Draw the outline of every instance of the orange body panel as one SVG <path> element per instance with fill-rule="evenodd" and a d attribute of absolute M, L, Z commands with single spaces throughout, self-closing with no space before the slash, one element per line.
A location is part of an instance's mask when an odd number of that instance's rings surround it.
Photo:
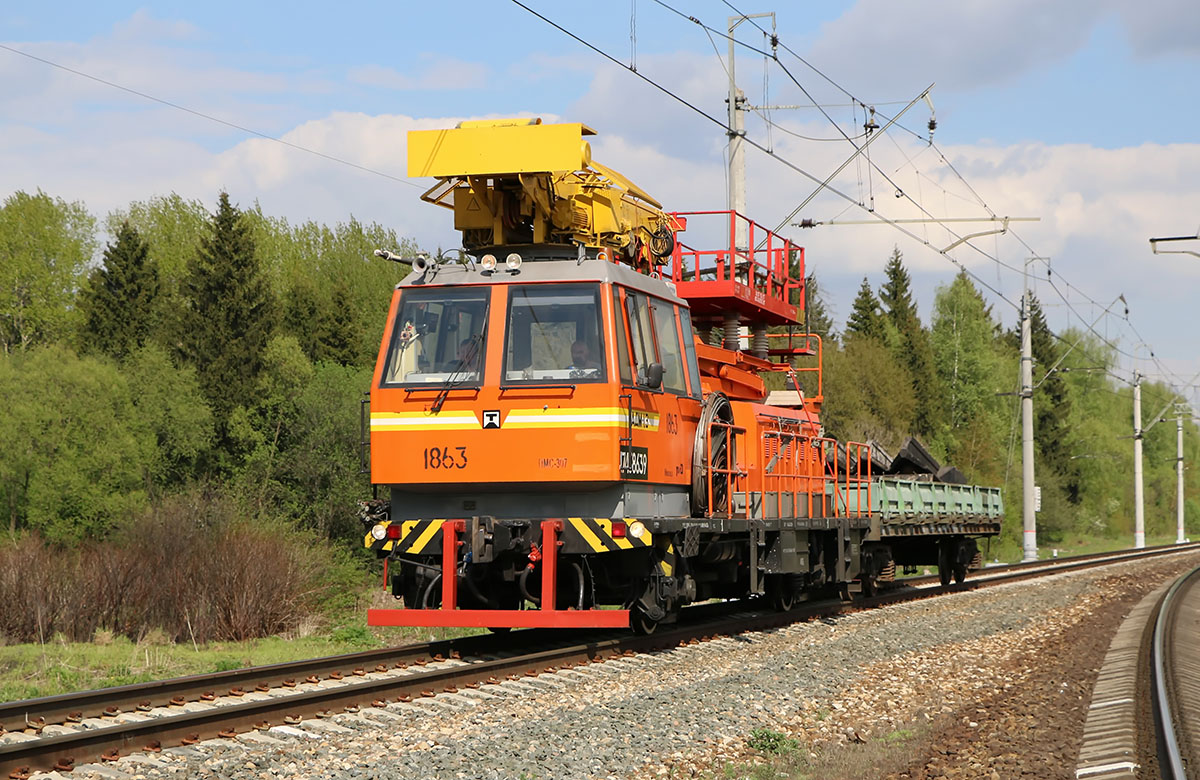
<path fill-rule="evenodd" d="M 622 437 L 631 436 L 633 447 L 647 449 L 646 482 L 685 485 L 691 481 L 692 443 L 700 409 L 697 399 L 623 386 L 617 377 L 616 348 L 611 339 L 605 339 L 607 378 L 605 382 L 555 386 L 503 386 L 502 375 L 508 284 L 482 285 L 491 295 L 488 323 L 489 336 L 484 345 L 482 386 L 451 388 L 438 405 L 441 387 L 380 387 L 388 348 L 404 290 L 395 291 L 375 373 L 371 398 L 371 479 L 374 484 L 426 486 L 551 483 L 546 487 L 620 481 L 620 446 Z M 612 296 L 606 284 L 600 297 L 605 333 L 611 333 Z M 485 427 L 485 413 L 498 420 L 498 427 Z"/>

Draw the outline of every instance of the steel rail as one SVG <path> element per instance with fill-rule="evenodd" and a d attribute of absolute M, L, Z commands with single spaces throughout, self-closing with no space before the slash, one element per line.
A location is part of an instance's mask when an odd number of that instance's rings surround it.
<path fill-rule="evenodd" d="M 1171 694 L 1172 682 L 1174 678 L 1175 653 L 1170 641 L 1177 626 L 1178 614 L 1186 599 L 1200 582 L 1200 566 L 1176 580 L 1164 596 L 1155 619 L 1151 652 L 1151 664 L 1153 699 L 1159 757 L 1159 767 L 1161 775 L 1168 780 L 1187 780 L 1187 763 L 1180 747 L 1179 734 L 1179 712 Z"/>
<path fill-rule="evenodd" d="M 1189 542 L 1184 544 L 1171 544 L 1135 549 L 1119 550 L 1075 556 L 1069 556 L 985 567 L 972 571 L 976 580 L 980 577 L 988 577 L 995 573 L 1000 573 L 1036 569 L 1051 568 L 1061 563 L 1081 562 L 1095 560 L 1117 562 L 1121 560 L 1145 557 L 1144 553 L 1166 554 L 1200 548 L 1200 543 Z M 897 578 L 896 583 L 919 585 L 939 581 L 938 575 L 921 575 Z"/>
<path fill-rule="evenodd" d="M 232 670 L 187 676 L 11 702 L 0 703 L 0 730 L 19 731 L 30 725 L 39 726 L 92 717 L 103 717 L 109 708 L 125 711 L 136 708 L 155 707 L 202 700 L 209 693 L 220 695 L 239 687 L 247 691 L 265 686 L 272 688 L 313 677 L 325 679 L 354 675 L 360 670 L 369 672 L 375 667 L 457 655 L 474 656 L 506 652 L 515 646 L 526 646 L 546 641 L 569 642 L 587 634 L 608 636 L 610 632 L 591 632 L 584 630 L 527 629 L 504 635 L 478 635 Z M 1002 573 L 1095 559 L 1116 560 L 1138 555 L 1142 551 L 1115 551 L 985 568 L 974 572 L 973 582 Z M 937 574 L 897 579 L 896 585 L 922 585 L 938 581 Z M 1146 552 L 1189 549 L 1185 546 L 1146 547 Z M 707 604 L 688 609 L 688 615 L 712 610 Z"/>
<path fill-rule="evenodd" d="M 708 604 L 686 610 L 688 616 L 708 615 L 707 619 L 659 634 L 641 637 L 607 631 L 607 637 L 578 641 L 580 632 L 571 632 L 572 645 L 509 657 L 466 662 L 447 668 L 423 670 L 379 679 L 350 678 L 323 689 L 299 691 L 270 699 L 217 706 L 198 712 L 187 712 L 0 746 L 0 775 L 25 768 L 50 769 L 102 758 L 111 759 L 137 749 L 155 750 L 170 742 L 233 736 L 242 731 L 305 717 L 326 715 L 337 708 L 357 709 L 362 703 L 383 704 L 390 697 L 404 698 L 462 686 L 496 681 L 502 676 L 533 674 L 553 668 L 600 660 L 604 653 L 614 656 L 677 646 L 718 635 L 776 628 L 800 621 L 834 616 L 858 609 L 888 605 L 1128 561 L 1196 550 L 1200 545 L 1182 545 L 1111 556 L 1084 556 L 1079 559 L 1060 559 L 1051 567 L 1020 566 L 1006 572 L 989 571 L 989 576 L 943 587 L 902 588 L 850 603 L 837 601 L 813 602 L 787 612 L 747 611 L 744 603 Z M 380 658 L 381 654 L 409 652 L 424 656 L 435 647 L 445 659 L 465 645 L 494 649 L 503 643 L 527 646 L 535 636 L 563 637 L 563 632 L 529 630 L 498 637 L 479 636 L 320 659 L 183 678 L 116 689 L 127 702 L 134 688 L 168 687 L 203 682 L 211 687 L 219 679 L 226 685 L 234 674 L 240 679 L 261 680 L 268 669 L 277 675 L 286 667 L 292 674 L 304 664 L 336 664 L 344 668 L 347 659 Z M 33 712 L 41 701 L 60 708 L 72 698 L 71 694 L 4 705 Z M 100 705 L 102 691 L 86 692 Z"/>

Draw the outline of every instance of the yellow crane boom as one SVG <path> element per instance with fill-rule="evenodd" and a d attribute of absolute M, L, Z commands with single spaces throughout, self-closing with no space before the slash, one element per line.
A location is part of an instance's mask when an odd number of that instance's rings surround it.
<path fill-rule="evenodd" d="M 440 181 L 422 195 L 422 199 L 453 210 L 455 228 L 463 233 L 463 247 L 469 250 L 516 244 L 557 244 L 620 249 L 635 258 L 645 246 L 658 258 L 669 254 L 676 223 L 654 198 L 624 176 L 592 159 L 590 145 L 584 138 L 596 132 L 582 123 L 542 124 L 540 118 L 464 121 L 454 129 L 413 131 L 408 135 L 408 176 L 434 176 Z"/>

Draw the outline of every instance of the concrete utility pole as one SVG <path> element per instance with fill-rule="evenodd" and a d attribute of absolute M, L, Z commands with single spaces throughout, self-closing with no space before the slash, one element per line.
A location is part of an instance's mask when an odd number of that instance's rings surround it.
<path fill-rule="evenodd" d="M 1141 416 L 1141 374 L 1135 371 L 1133 388 L 1134 456 L 1135 504 L 1135 516 L 1134 545 L 1135 549 L 1145 548 L 1144 501 L 1143 460 L 1143 435 Z"/>
<path fill-rule="evenodd" d="M 1176 544 L 1183 544 L 1185 540 L 1184 511 L 1184 463 L 1183 440 L 1183 405 L 1176 405 L 1177 437 L 1177 457 L 1176 461 L 1177 473 L 1177 535 Z"/>
<path fill-rule="evenodd" d="M 745 20 L 760 18 L 774 18 L 774 12 L 728 16 L 728 131 L 728 208 L 742 214 L 746 214 L 745 163 L 743 139 L 745 135 L 745 108 L 746 99 L 742 91 L 737 87 L 735 77 L 735 30 Z M 747 226 L 740 221 L 736 224 L 735 245 L 738 249 L 748 249 Z"/>
<path fill-rule="evenodd" d="M 1033 409 L 1031 311 L 1031 301 L 1028 276 L 1029 263 L 1040 258 L 1030 258 L 1025 264 L 1021 317 L 1021 354 L 1020 365 L 1022 429 L 1023 539 L 1023 561 L 1037 561 L 1037 551 L 1033 427 Z"/>

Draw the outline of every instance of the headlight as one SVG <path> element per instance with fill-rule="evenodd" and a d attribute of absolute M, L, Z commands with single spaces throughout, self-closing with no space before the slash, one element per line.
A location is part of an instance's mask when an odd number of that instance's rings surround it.
<path fill-rule="evenodd" d="M 480 259 L 480 265 L 484 271 L 491 272 L 495 270 L 497 264 L 497 260 L 495 256 L 491 254 L 485 254 Z"/>
<path fill-rule="evenodd" d="M 376 540 L 382 540 L 386 537 L 387 531 L 385 524 L 375 524 L 370 531 L 372 537 Z"/>
<path fill-rule="evenodd" d="M 635 521 L 629 525 L 628 530 L 629 535 L 636 539 L 641 539 L 643 535 L 645 535 L 647 531 L 646 527 L 639 521 Z"/>
<path fill-rule="evenodd" d="M 506 258 L 506 266 L 509 271 L 516 271 L 520 269 L 522 261 L 522 259 L 520 255 L 516 253 L 511 253 Z"/>

